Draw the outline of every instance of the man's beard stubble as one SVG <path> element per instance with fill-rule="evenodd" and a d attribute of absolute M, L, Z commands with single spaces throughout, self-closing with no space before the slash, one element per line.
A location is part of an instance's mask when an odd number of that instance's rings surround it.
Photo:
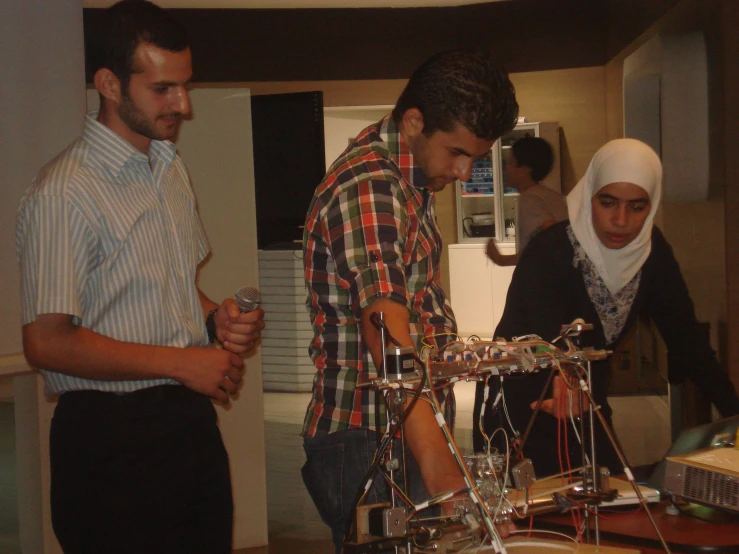
<path fill-rule="evenodd" d="M 165 134 L 157 133 L 154 122 L 148 119 L 145 115 L 132 100 L 127 90 L 122 93 L 122 100 L 118 110 L 118 116 L 132 131 L 136 133 L 152 140 L 168 140 L 176 134 L 178 126 L 174 128 L 171 133 Z M 169 117 L 176 117 L 181 121 L 181 114 L 173 113 L 166 116 Z"/>

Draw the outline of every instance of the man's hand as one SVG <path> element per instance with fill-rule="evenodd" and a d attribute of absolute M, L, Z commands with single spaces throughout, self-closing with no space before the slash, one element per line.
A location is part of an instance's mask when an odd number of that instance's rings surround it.
<path fill-rule="evenodd" d="M 182 359 L 175 376 L 176 380 L 192 390 L 206 395 L 224 404 L 228 403 L 230 396 L 237 394 L 238 386 L 242 379 L 244 362 L 240 355 L 234 353 L 224 349 L 195 347 L 182 349 Z"/>
<path fill-rule="evenodd" d="M 490 239 L 486 248 L 486 253 L 489 259 L 499 266 L 508 266 L 515 265 L 518 261 L 519 258 L 517 254 L 509 255 L 503 255 L 498 251 L 495 239 Z"/>
<path fill-rule="evenodd" d="M 494 239 L 489 239 L 486 249 L 487 256 L 495 263 L 498 264 L 500 260 L 501 256 L 500 252 L 498 251 L 497 246 Z"/>
<path fill-rule="evenodd" d="M 559 419 L 580 415 L 580 405 L 577 400 L 577 396 L 573 393 L 571 396 L 572 400 L 572 410 L 570 413 L 570 395 L 568 394 L 569 388 L 560 375 L 555 375 L 553 382 L 553 391 L 552 398 L 542 401 L 540 407 L 540 411 L 547 413 Z M 537 401 L 530 403 L 531 410 L 536 409 Z M 587 402 L 586 398 L 582 395 L 581 399 L 583 403 Z"/>
<path fill-rule="evenodd" d="M 192 389 L 225 403 L 237 390 L 242 377 L 244 363 L 241 356 L 227 350 L 199 347 L 182 348 L 131 343 L 119 341 L 74 324 L 72 316 L 64 314 L 42 314 L 34 322 L 23 326 L 24 351 L 31 365 L 86 379 L 118 381 L 128 380 L 173 379 Z"/>
<path fill-rule="evenodd" d="M 240 311 L 234 299 L 228 298 L 221 304 L 215 316 L 216 334 L 218 340 L 226 350 L 239 355 L 245 354 L 253 350 L 257 345 L 261 336 L 261 331 L 264 327 L 264 311 L 260 308 L 244 313 Z"/>

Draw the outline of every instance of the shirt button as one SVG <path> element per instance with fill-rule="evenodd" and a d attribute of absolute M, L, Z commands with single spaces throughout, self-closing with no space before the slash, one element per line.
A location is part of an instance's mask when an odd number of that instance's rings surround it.
<path fill-rule="evenodd" d="M 378 261 L 378 256 L 376 252 L 371 252 L 369 256 L 371 261 L 372 262 L 374 263 Z"/>

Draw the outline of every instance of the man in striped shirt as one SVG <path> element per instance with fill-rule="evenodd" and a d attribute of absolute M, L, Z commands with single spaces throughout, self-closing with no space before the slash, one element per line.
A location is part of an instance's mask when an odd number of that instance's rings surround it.
<path fill-rule="evenodd" d="M 488 153 L 495 140 L 514 126 L 518 111 L 512 84 L 489 56 L 457 51 L 434 55 L 415 71 L 391 114 L 363 131 L 329 169 L 310 206 L 304 235 L 305 277 L 308 289 L 307 306 L 315 333 L 309 349 L 317 370 L 302 432 L 307 457 L 302 476 L 323 520 L 331 527 L 337 553 L 351 519 L 355 496 L 376 449 L 375 430 L 385 425 L 384 406 L 376 407 L 376 393 L 356 385 L 376 376 L 382 360 L 380 331 L 370 322 L 373 314 L 382 313 L 389 332 L 399 343 L 421 352 L 422 340 L 442 345 L 457 331 L 454 316 L 440 283 L 439 266 L 442 253 L 441 235 L 434 212 L 434 194 L 456 179 L 469 180 L 473 160 Z M 410 492 L 415 502 L 419 495 L 461 490 L 464 483 L 427 402 L 418 402 L 405 421 L 405 436 L 410 447 Z M 368 502 L 377 502 L 386 488 L 376 483 Z"/>
<path fill-rule="evenodd" d="M 125 0 L 109 8 L 88 42 L 89 63 L 101 101 L 100 112 L 87 115 L 82 135 L 40 171 L 21 203 L 18 214 L 17 249 L 21 272 L 24 351 L 29 362 L 42 370 L 48 395 L 60 395 L 50 432 L 52 523 L 65 552 L 133 553 L 231 553 L 233 511 L 228 461 L 211 399 L 226 403 L 238 388 L 243 369 L 242 354 L 254 348 L 263 326 L 261 309 L 242 315 L 232 298 L 218 305 L 201 293 L 195 283 L 197 267 L 209 250 L 195 207 L 195 200 L 184 166 L 170 141 L 190 109 L 187 87 L 191 77 L 191 55 L 184 29 L 162 9 L 144 0 Z M 216 337 L 224 348 L 209 347 Z"/>

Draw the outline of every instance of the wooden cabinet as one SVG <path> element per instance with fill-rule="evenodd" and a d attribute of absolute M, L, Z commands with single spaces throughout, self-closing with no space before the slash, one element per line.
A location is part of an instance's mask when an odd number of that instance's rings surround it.
<path fill-rule="evenodd" d="M 554 152 L 554 167 L 542 184 L 561 192 L 559 129 L 559 124 L 555 122 L 524 122 L 517 125 L 513 131 L 505 135 L 494 144 L 489 155 L 475 163 L 470 181 L 456 183 L 457 244 L 449 245 L 450 283 L 450 296 L 461 336 L 477 335 L 483 338 L 491 338 L 503 312 L 507 292 L 515 267 L 501 267 L 489 260 L 485 252 L 488 241 L 494 238 L 502 255 L 517 253 L 518 201 L 519 195 L 517 191 L 506 186 L 505 168 L 512 144 L 517 140 L 526 136 L 542 137 L 551 144 Z"/>

